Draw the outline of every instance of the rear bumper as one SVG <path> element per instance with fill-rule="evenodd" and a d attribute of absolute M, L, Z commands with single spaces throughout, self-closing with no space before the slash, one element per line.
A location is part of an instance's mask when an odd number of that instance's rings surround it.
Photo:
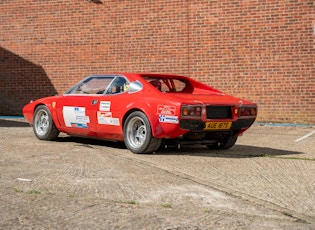
<path fill-rule="evenodd" d="M 180 128 L 185 130 L 194 131 L 207 131 L 205 130 L 204 130 L 205 126 L 205 122 L 204 122 L 200 120 L 180 120 Z M 255 118 L 252 118 L 248 119 L 240 119 L 236 121 L 232 122 L 231 128 L 228 130 L 233 131 L 238 131 L 242 129 L 246 129 L 250 127 L 253 123 L 255 120 Z"/>

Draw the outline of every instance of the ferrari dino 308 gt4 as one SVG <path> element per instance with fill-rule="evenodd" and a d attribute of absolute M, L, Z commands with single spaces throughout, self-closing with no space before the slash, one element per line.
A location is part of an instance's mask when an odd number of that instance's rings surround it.
<path fill-rule="evenodd" d="M 227 149 L 234 145 L 239 135 L 249 128 L 255 120 L 257 115 L 257 104 L 231 96 L 209 86 L 187 77 L 182 76 L 159 74 L 140 74 L 122 73 L 116 74 L 93 75 L 84 79 L 62 95 L 47 97 L 30 102 L 23 109 L 24 116 L 33 127 L 36 137 L 42 140 L 52 140 L 57 138 L 60 132 L 71 135 L 116 141 L 123 141 L 128 149 L 134 153 L 151 153 L 158 150 L 162 143 L 185 144 L 195 144 L 204 145 L 210 148 L 220 148 Z"/>

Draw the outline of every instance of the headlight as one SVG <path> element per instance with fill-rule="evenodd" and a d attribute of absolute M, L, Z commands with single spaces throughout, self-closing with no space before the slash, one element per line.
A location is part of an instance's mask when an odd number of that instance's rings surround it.
<path fill-rule="evenodd" d="M 199 106 L 193 105 L 186 105 L 181 107 L 181 116 L 183 117 L 187 117 L 200 118 L 202 113 L 202 107 L 198 105 Z"/>
<path fill-rule="evenodd" d="M 239 117 L 257 116 L 255 115 L 257 115 L 257 108 L 255 107 L 240 107 L 239 110 Z"/>

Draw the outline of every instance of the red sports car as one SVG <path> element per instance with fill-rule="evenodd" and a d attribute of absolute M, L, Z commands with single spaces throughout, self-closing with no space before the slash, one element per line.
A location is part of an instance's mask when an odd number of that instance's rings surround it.
<path fill-rule="evenodd" d="M 257 117 L 257 105 L 248 101 L 233 97 L 209 86 L 187 77 L 181 76 L 161 74 L 140 74 L 123 73 L 119 74 L 92 75 L 84 79 L 62 95 L 47 97 L 31 102 L 23 108 L 23 115 L 33 127 L 35 135 L 42 140 L 52 140 L 57 138 L 61 131 L 73 136 L 83 136 L 93 138 L 117 141 L 123 141 L 128 149 L 134 153 L 151 153 L 158 150 L 162 144 L 198 144 L 205 145 L 211 148 L 221 148 L 226 149 L 231 147 L 235 144 L 237 137 L 251 126 Z"/>

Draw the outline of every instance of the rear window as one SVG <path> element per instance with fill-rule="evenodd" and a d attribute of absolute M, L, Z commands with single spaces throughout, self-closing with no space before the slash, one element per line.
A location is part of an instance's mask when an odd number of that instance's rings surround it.
<path fill-rule="evenodd" d="M 162 92 L 169 93 L 191 93 L 192 91 L 192 86 L 188 80 L 176 78 L 148 77 L 144 77 L 144 79 L 157 89 Z"/>

